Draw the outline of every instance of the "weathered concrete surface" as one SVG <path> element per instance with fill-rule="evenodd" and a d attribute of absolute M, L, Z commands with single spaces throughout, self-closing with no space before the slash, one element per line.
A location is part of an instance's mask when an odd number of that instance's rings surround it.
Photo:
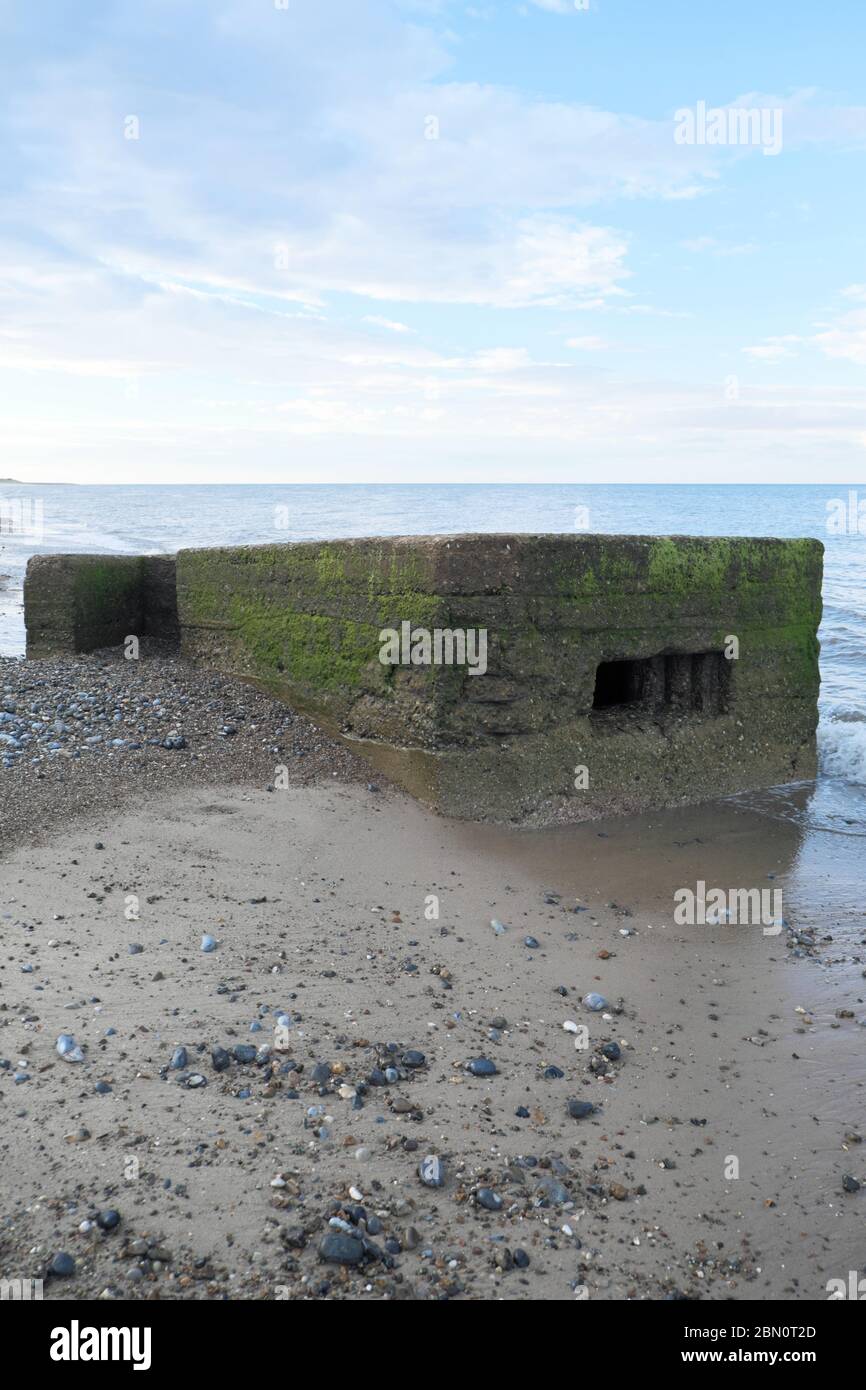
<path fill-rule="evenodd" d="M 142 621 L 145 635 L 172 646 L 178 644 L 180 635 L 177 608 L 176 573 L 176 560 L 174 556 L 143 556 L 142 587 Z"/>
<path fill-rule="evenodd" d="M 182 551 L 176 561 L 182 651 L 194 661 L 248 678 L 357 741 L 364 753 L 422 799 L 449 814 L 479 819 L 569 819 L 697 801 L 738 790 L 811 777 L 815 771 L 822 544 L 812 540 L 500 535 L 395 538 Z M 380 631 L 407 622 L 424 629 L 487 629 L 488 673 L 469 676 L 465 667 L 380 664 Z M 639 676 L 642 699 L 609 709 L 592 708 L 600 662 L 653 660 Z M 739 639 L 739 659 L 728 662 L 720 656 L 730 635 Z M 574 786 L 578 767 L 587 768 L 588 787 Z"/>
<path fill-rule="evenodd" d="M 28 562 L 24 585 L 24 602 L 28 657 L 34 658 L 88 651 L 121 643 L 127 635 L 154 636 L 165 642 L 178 641 L 174 557 L 149 556 L 75 555 L 37 555 Z"/>

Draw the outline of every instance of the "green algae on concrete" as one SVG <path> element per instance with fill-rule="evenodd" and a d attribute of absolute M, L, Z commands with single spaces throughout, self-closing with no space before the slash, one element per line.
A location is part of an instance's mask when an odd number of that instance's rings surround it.
<path fill-rule="evenodd" d="M 28 658 L 91 650 L 120 643 L 128 634 L 140 634 L 142 630 L 142 598 L 144 562 L 141 557 L 88 555 L 34 556 L 28 563 L 24 586 L 24 599 Z"/>
<path fill-rule="evenodd" d="M 166 556 L 77 555 L 36 555 L 29 560 L 24 585 L 24 601 L 28 656 L 33 658 L 88 651 L 120 644 L 128 636 L 153 636 L 164 642 L 178 641 L 174 557 Z"/>
<path fill-rule="evenodd" d="M 192 662 L 254 682 L 344 737 L 421 799 L 451 815 L 504 820 L 572 819 L 692 802 L 749 788 L 813 777 L 819 680 L 817 631 L 821 613 L 822 544 L 810 539 L 477 534 L 241 546 L 180 551 L 173 568 L 127 557 L 41 557 L 27 569 L 28 652 L 86 649 L 143 627 L 172 623 L 174 583 L 182 653 Z M 488 670 L 476 675 L 457 665 L 385 665 L 379 660 L 383 628 L 485 630 Z M 597 694 L 618 663 L 628 663 L 628 696 L 608 702 Z M 738 657 L 726 661 L 731 638 L 736 638 Z M 586 768 L 586 786 L 574 774 Z"/>
<path fill-rule="evenodd" d="M 183 651 L 193 660 L 251 679 L 353 741 L 373 761 L 427 802 L 450 814 L 492 819 L 574 818 L 690 801 L 814 774 L 822 547 L 818 541 L 747 538 L 491 535 L 393 538 L 188 551 L 178 555 L 178 599 Z M 600 663 L 678 660 L 700 664 L 704 654 L 722 653 L 730 636 L 737 637 L 741 655 L 726 668 L 724 707 L 711 713 L 672 702 L 597 712 L 592 706 Z M 422 628 L 486 629 L 489 670 L 480 676 L 455 667 L 381 666 L 380 631 L 407 621 Z M 575 787 L 575 765 L 588 767 L 589 787 Z"/>

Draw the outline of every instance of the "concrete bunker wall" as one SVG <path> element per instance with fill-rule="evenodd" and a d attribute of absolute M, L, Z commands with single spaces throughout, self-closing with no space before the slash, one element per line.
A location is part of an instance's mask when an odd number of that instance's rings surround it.
<path fill-rule="evenodd" d="M 30 656 L 111 644 L 131 632 L 179 628 L 182 653 L 194 663 L 250 680 L 344 737 L 419 798 L 448 814 L 478 819 L 575 819 L 697 801 L 731 792 L 814 776 L 823 545 L 816 540 L 480 534 L 442 537 L 409 537 L 186 550 L 173 561 L 119 557 L 45 557 L 32 561 L 24 591 Z M 466 664 L 381 663 L 382 630 L 486 634 L 486 671 L 472 674 Z M 725 655 L 732 636 L 740 649 L 736 660 Z"/>
<path fill-rule="evenodd" d="M 359 743 L 363 752 L 422 799 L 453 815 L 501 819 L 554 815 L 576 818 L 685 802 L 815 775 L 822 544 L 812 540 L 500 535 L 417 537 L 185 551 L 178 555 L 177 580 L 182 649 L 192 660 L 249 678 Z M 380 663 L 381 630 L 415 629 L 487 631 L 487 673 L 471 675 L 465 666 Z M 600 667 L 631 662 L 633 679 L 642 682 L 632 698 L 598 706 L 596 696 Z M 729 636 L 737 637 L 739 658 L 729 661 L 723 653 Z M 587 767 L 588 786 L 575 786 L 578 767 Z"/>
<path fill-rule="evenodd" d="M 35 658 L 89 651 L 121 643 L 127 635 L 146 636 L 168 643 L 179 641 L 176 599 L 175 556 L 46 555 L 30 558 L 23 587 L 28 657 Z"/>

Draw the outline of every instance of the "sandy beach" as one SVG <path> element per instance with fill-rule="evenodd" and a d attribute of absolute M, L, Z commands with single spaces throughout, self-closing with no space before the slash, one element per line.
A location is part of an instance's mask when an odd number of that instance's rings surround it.
<path fill-rule="evenodd" d="M 735 801 L 537 832 L 439 819 L 371 773 L 359 758 L 251 688 L 157 657 L 137 664 L 92 656 L 64 663 L 2 663 L 3 707 L 106 687 L 104 711 L 120 709 L 122 746 L 55 754 L 4 770 L 0 996 L 0 1096 L 6 1217 L 0 1240 L 3 1277 L 45 1277 L 46 1298 L 431 1299 L 825 1299 L 827 1281 L 861 1265 L 866 930 L 859 902 L 859 838 L 813 833 Z M 784 890 L 786 930 L 769 937 L 753 926 L 675 924 L 674 891 L 703 879 L 715 885 L 771 884 Z M 67 1062 L 54 1047 L 59 1034 L 73 1034 L 85 1061 Z M 150 740 L 130 735 L 162 690 Z M 595 1013 L 581 1002 L 592 990 L 608 1001 Z M 490 1076 L 466 1070 L 472 1059 L 493 1062 Z M 185 747 L 162 747 L 180 729 Z"/>

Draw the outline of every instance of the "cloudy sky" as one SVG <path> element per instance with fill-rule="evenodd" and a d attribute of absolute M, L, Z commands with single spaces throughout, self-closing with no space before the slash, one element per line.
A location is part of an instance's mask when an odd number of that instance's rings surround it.
<path fill-rule="evenodd" d="M 866 445 L 866 105 L 863 98 L 866 7 L 861 0 L 724 0 L 576 0 L 38 0 L 0 0 L 0 391 L 3 476 L 46 481 L 855 481 L 862 479 Z M 765 112 L 746 140 L 711 143 L 682 116 L 703 104 L 735 136 L 739 111 Z M 767 154 L 772 120 L 782 148 Z"/>

